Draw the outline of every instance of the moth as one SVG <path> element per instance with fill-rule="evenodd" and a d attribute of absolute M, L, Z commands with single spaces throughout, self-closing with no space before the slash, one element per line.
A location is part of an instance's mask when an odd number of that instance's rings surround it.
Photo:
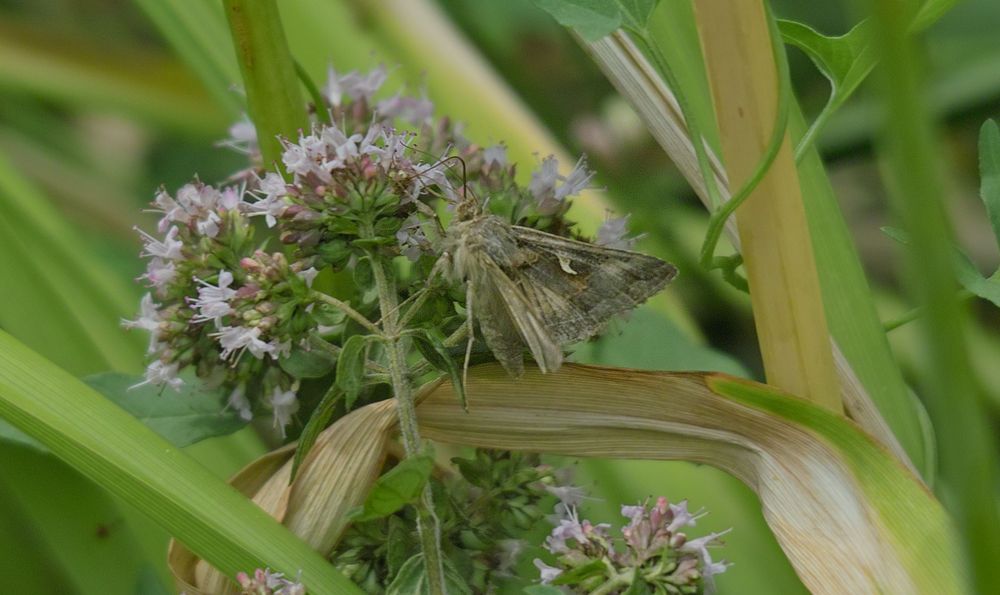
<path fill-rule="evenodd" d="M 589 338 L 601 331 L 614 316 L 630 311 L 666 286 L 678 273 L 673 265 L 651 256 L 570 239 L 512 224 L 480 207 L 476 200 L 462 200 L 446 233 L 442 261 L 445 274 L 452 282 L 466 282 L 466 304 L 471 344 L 472 320 L 477 321 L 486 344 L 509 374 L 518 378 L 524 372 L 523 355 L 526 346 L 543 373 L 556 372 L 563 360 L 562 346 Z"/>

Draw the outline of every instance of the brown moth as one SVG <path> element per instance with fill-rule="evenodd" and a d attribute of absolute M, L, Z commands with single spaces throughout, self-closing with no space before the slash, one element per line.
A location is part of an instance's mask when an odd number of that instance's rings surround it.
<path fill-rule="evenodd" d="M 674 266 L 656 258 L 630 251 L 610 248 L 574 240 L 511 224 L 481 208 L 476 200 L 461 201 L 446 234 L 442 262 L 445 273 L 453 282 L 467 282 L 466 302 L 468 319 L 478 321 L 485 343 L 510 375 L 517 377 L 524 373 L 523 354 L 526 345 L 542 372 L 556 372 L 563 360 L 562 346 L 589 338 L 601 331 L 613 316 L 630 311 L 666 286 L 678 273 Z"/>

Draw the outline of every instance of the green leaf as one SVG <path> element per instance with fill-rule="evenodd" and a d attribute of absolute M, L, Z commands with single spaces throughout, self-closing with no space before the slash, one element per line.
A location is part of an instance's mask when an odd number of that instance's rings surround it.
<path fill-rule="evenodd" d="M 45 447 L 29 436 L 17 428 L 0 418 L 0 441 L 6 442 L 17 445 L 29 447 L 42 452 L 48 451 Z"/>
<path fill-rule="evenodd" d="M 216 391 L 204 389 L 199 380 L 188 378 L 179 392 L 150 385 L 137 386 L 144 378 L 117 373 L 105 373 L 87 377 L 83 380 L 91 387 L 128 412 L 158 434 L 178 447 L 188 446 L 206 438 L 230 434 L 244 427 L 246 423 L 235 410 L 228 409 L 221 395 Z"/>
<path fill-rule="evenodd" d="M 298 470 L 319 435 L 328 424 L 334 413 L 336 404 L 344 394 L 335 383 L 327 391 L 304 427 L 300 437 L 293 461 L 293 465 L 289 482 L 294 480 Z"/>
<path fill-rule="evenodd" d="M 556 587 L 549 585 L 538 584 L 529 586 L 523 589 L 523 593 L 526 595 L 564 595 L 564 592 Z"/>
<path fill-rule="evenodd" d="M 422 554 L 416 554 L 406 561 L 400 569 L 399 572 L 386 589 L 386 595 L 407 595 L 422 594 L 428 591 L 425 568 Z"/>
<path fill-rule="evenodd" d="M 796 158 L 800 157 L 816 138 L 823 127 L 836 110 L 840 108 L 872 70 L 877 60 L 871 45 L 870 31 L 867 21 L 863 21 L 842 36 L 824 36 L 807 25 L 793 21 L 779 20 L 778 25 L 784 41 L 801 49 L 813 62 L 817 68 L 830 82 L 831 90 L 827 103 L 802 138 L 796 148 Z"/>
<path fill-rule="evenodd" d="M 357 522 L 386 517 L 415 501 L 428 481 L 434 466 L 434 457 L 429 454 L 421 454 L 407 457 L 391 470 L 384 474 L 376 481 L 363 506 L 353 513 L 353 520 Z"/>
<path fill-rule="evenodd" d="M 955 250 L 954 266 L 957 279 L 963 288 L 975 295 L 991 302 L 1000 308 L 1000 270 L 989 278 L 984 277 L 974 265 L 966 254 L 958 250 Z"/>
<path fill-rule="evenodd" d="M 534 0 L 536 5 L 550 14 L 562 25 L 574 29 L 588 41 L 595 41 L 611 33 L 622 26 L 635 31 L 644 31 L 650 17 L 659 0 Z"/>
<path fill-rule="evenodd" d="M 600 576 L 604 574 L 607 568 L 602 560 L 592 560 L 591 562 L 565 571 L 553 580 L 550 584 L 557 585 L 573 585 L 595 576 Z"/>
<path fill-rule="evenodd" d="M 910 239 L 908 233 L 902 229 L 890 226 L 883 226 L 879 228 L 886 236 L 904 246 L 910 244 Z"/>
<path fill-rule="evenodd" d="M 550 14 L 562 25 L 574 29 L 585 39 L 589 41 L 595 41 L 610 34 L 621 26 L 621 14 L 616 3 L 605 0 L 534 0 L 536 5 Z"/>
<path fill-rule="evenodd" d="M 363 385 L 366 359 L 365 355 L 366 339 L 363 335 L 353 335 L 345 341 L 337 363 L 336 385 L 344 392 L 346 408 L 350 410 L 357 398 Z"/>
<path fill-rule="evenodd" d="M 638 568 L 633 573 L 633 580 L 630 586 L 622 595 L 652 595 L 652 590 L 646 582 L 637 576 L 638 574 Z"/>
<path fill-rule="evenodd" d="M 1000 128 L 994 120 L 986 120 L 981 129 L 979 139 L 979 165 L 981 181 L 980 192 L 981 199 L 985 205 L 995 237 L 1000 246 Z"/>
<path fill-rule="evenodd" d="M 306 378 L 321 378 L 333 371 L 337 363 L 337 359 L 330 351 L 313 344 L 309 350 L 298 346 L 292 349 L 291 353 L 286 357 L 279 359 L 279 364 L 282 369 L 293 377 L 301 379 Z"/>
<path fill-rule="evenodd" d="M 317 595 L 361 593 L 359 589 L 290 531 L 205 468 L 79 380 L 24 346 L 7 334 L 0 331 L 0 416 L 48 447 L 52 453 L 113 494 L 138 508 L 211 564 L 229 576 L 248 569 L 267 567 L 294 576 L 300 571 L 310 593 Z"/>
<path fill-rule="evenodd" d="M 415 334 L 413 338 L 415 345 L 427 362 L 440 371 L 448 374 L 456 389 L 456 393 L 464 409 L 468 411 L 468 406 L 461 368 L 451 356 L 441 337 L 430 331 Z"/>

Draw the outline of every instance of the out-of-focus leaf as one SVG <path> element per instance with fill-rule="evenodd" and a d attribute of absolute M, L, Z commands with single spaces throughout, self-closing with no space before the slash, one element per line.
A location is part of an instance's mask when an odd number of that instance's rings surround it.
<path fill-rule="evenodd" d="M 330 352 L 318 347 L 307 349 L 296 346 L 288 356 L 279 359 L 279 364 L 283 370 L 296 378 L 321 378 L 334 370 L 337 360 Z"/>
<path fill-rule="evenodd" d="M 295 576 L 300 569 L 311 594 L 359 593 L 357 588 L 294 535 L 201 466 L 125 412 L 75 378 L 22 345 L 7 334 L 0 331 L 0 416 L 43 443 L 58 457 L 113 494 L 133 504 L 231 576 L 247 568 L 269 567 Z"/>
<path fill-rule="evenodd" d="M 134 311 L 133 291 L 80 248 L 81 242 L 65 221 L 31 185 L 5 159 L 0 159 L 0 285 L 0 327 L 58 362 L 77 375 L 110 369 L 137 369 L 143 352 L 141 336 L 124 333 L 119 326 L 121 318 Z"/>
<path fill-rule="evenodd" d="M 981 182 L 980 195 L 982 200 L 985 205 L 998 246 L 1000 246 L 1000 129 L 995 120 L 987 120 L 981 128 L 979 139 L 979 166 Z"/>
<path fill-rule="evenodd" d="M 434 457 L 428 454 L 422 454 L 407 457 L 377 480 L 362 507 L 351 520 L 360 522 L 389 516 L 417 499 L 427 482 L 434 467 Z"/>
<path fill-rule="evenodd" d="M 15 510 L 19 510 L 32 528 L 35 542 L 50 553 L 52 566 L 61 570 L 74 585 L 72 592 L 89 595 L 132 595 L 136 576 L 154 560 L 147 557 L 128 518 L 118 504 L 87 479 L 72 471 L 62 462 L 47 454 L 8 445 L 0 445 L 0 455 L 4 464 L 0 466 L 0 485 L 16 503 Z"/>
<path fill-rule="evenodd" d="M 7 442 L 18 445 L 29 447 L 42 452 L 47 450 L 44 446 L 20 430 L 3 420 L 0 420 L 0 441 Z"/>
<path fill-rule="evenodd" d="M 879 228 L 883 233 L 891 239 L 905 246 L 905 245 L 909 244 L 910 240 L 908 233 L 904 230 L 899 228 L 888 226 L 883 226 Z"/>
<path fill-rule="evenodd" d="M 551 582 L 554 585 L 572 585 L 577 584 L 590 577 L 603 574 L 606 568 L 602 560 L 594 560 L 590 562 L 563 572 Z"/>
<path fill-rule="evenodd" d="M 564 592 L 556 587 L 548 585 L 532 585 L 527 587 L 522 591 L 526 595 L 563 595 Z"/>
<path fill-rule="evenodd" d="M 984 277 L 974 265 L 966 254 L 960 251 L 956 250 L 954 261 L 955 273 L 957 279 L 961 286 L 973 294 L 983 299 L 988 300 L 1000 308 L 1000 270 L 989 278 Z"/>
<path fill-rule="evenodd" d="M 222 394 L 214 390 L 208 390 L 196 379 L 188 378 L 179 391 L 147 384 L 142 386 L 143 378 L 119 373 L 103 373 L 85 378 L 84 382 L 121 407 L 158 434 L 176 446 L 184 447 L 208 438 L 230 434 L 244 427 L 247 422 L 239 416 L 238 412 L 228 407 Z"/>
<path fill-rule="evenodd" d="M 233 87 L 240 81 L 238 67 L 220 2 L 209 0 L 134 0 L 152 21 L 181 57 L 195 72 L 217 101 L 234 119 L 246 108 L 243 100 Z"/>
<path fill-rule="evenodd" d="M 222 133 L 227 123 L 224 114 L 207 96 L 201 83 L 167 56 L 135 50 L 124 52 L 104 48 L 86 40 L 47 30 L 36 30 L 7 22 L 0 24 L 0 87 L 41 96 L 72 107 L 105 111 L 117 110 L 200 137 Z"/>

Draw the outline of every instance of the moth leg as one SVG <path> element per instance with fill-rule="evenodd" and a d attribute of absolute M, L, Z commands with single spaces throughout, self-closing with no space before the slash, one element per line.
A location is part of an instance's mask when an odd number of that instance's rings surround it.
<path fill-rule="evenodd" d="M 471 280 L 467 283 L 466 302 L 466 322 L 468 335 L 467 339 L 465 355 L 463 365 L 463 385 L 467 385 L 467 376 L 474 340 L 474 332 L 473 305 L 475 296 L 474 285 Z"/>

